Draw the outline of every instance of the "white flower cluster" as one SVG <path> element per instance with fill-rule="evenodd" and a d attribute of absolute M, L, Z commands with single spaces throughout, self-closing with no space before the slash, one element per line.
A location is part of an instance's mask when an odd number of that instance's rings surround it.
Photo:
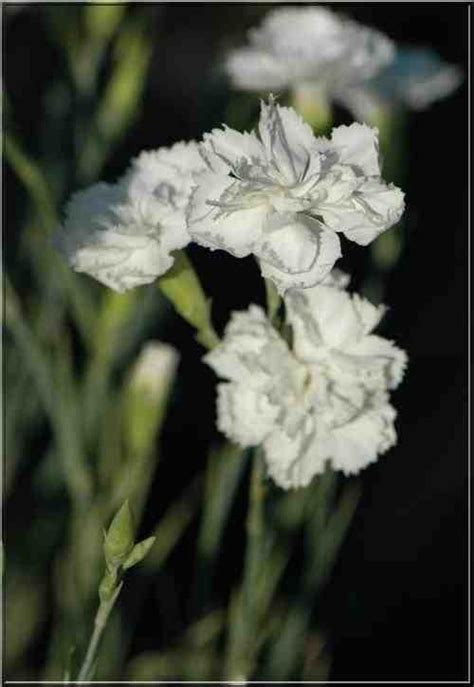
<path fill-rule="evenodd" d="M 448 95 L 457 88 L 462 80 L 461 71 L 456 67 L 446 64 L 433 51 L 416 48 L 396 48 L 390 39 L 378 31 L 348 19 L 325 7 L 305 7 L 277 8 L 266 14 L 260 27 L 249 31 L 249 45 L 229 51 L 225 66 L 234 88 L 264 92 L 290 89 L 302 95 L 307 94 L 324 102 L 334 102 L 345 106 L 358 118 L 365 122 L 383 106 L 403 105 L 417 110 L 426 108 L 433 102 Z"/>
<path fill-rule="evenodd" d="M 348 475 L 359 472 L 396 443 L 394 421 L 396 414 L 389 402 L 389 392 L 401 382 L 406 363 L 406 354 L 391 342 L 372 333 L 384 311 L 384 307 L 375 307 L 366 300 L 346 292 L 347 278 L 341 273 L 329 276 L 323 284 L 301 291 L 289 291 L 285 298 L 288 321 L 291 325 L 293 338 L 291 347 L 271 325 L 262 309 L 254 305 L 246 311 L 233 314 L 222 343 L 205 356 L 205 360 L 225 381 L 218 386 L 218 426 L 231 440 L 244 447 L 262 445 L 269 474 L 278 485 L 286 489 L 307 486 L 314 476 L 322 473 L 327 465 Z"/>
<path fill-rule="evenodd" d="M 264 277 L 272 281 L 283 298 L 291 342 L 286 342 L 257 305 L 232 315 L 223 340 L 204 358 L 224 381 L 218 386 L 218 425 L 225 435 L 243 447 L 262 445 L 270 476 L 284 489 L 305 486 L 328 465 L 347 474 L 358 472 L 395 444 L 394 412 L 388 394 L 401 380 L 407 355 L 390 342 L 372 333 L 384 310 L 345 290 L 347 278 L 332 268 L 342 253 L 338 234 L 364 246 L 398 221 L 405 207 L 402 190 L 382 181 L 377 130 L 359 123 L 335 128 L 330 138 L 318 137 L 292 108 L 279 106 L 272 95 L 262 105 L 257 129 L 243 134 L 225 126 L 207 133 L 200 144 L 193 141 L 142 153 L 115 184 L 99 183 L 74 195 L 68 205 L 64 224 L 55 241 L 75 270 L 86 273 L 119 292 L 151 282 L 173 266 L 173 252 L 193 241 L 207 248 L 224 250 L 236 257 L 255 255 Z M 275 88 L 320 78 L 317 87 L 354 96 L 361 81 L 365 84 L 393 59 L 393 45 L 379 33 L 338 18 L 328 9 L 310 8 L 279 9 L 269 14 L 261 30 L 252 33 L 252 47 L 234 55 L 229 63 L 240 86 Z M 428 87 L 423 93 L 413 84 L 412 101 L 428 100 Z M 149 351 L 144 379 L 148 377 L 156 351 Z M 189 286 L 179 295 L 186 300 Z"/>
<path fill-rule="evenodd" d="M 142 153 L 121 180 L 113 185 L 101 183 L 74 195 L 67 208 L 65 224 L 56 241 L 76 271 L 86 272 L 113 289 L 120 291 L 148 283 L 168 270 L 173 261 L 170 253 L 192 240 L 206 247 L 224 249 L 239 258 L 254 253 L 259 260 L 263 275 L 274 281 L 281 294 L 289 288 L 308 288 L 323 280 L 340 256 L 339 233 L 364 246 L 398 221 L 404 208 L 403 193 L 397 187 L 383 183 L 379 162 L 377 131 L 364 125 L 354 124 L 334 129 L 331 139 L 315 137 L 312 131 L 291 108 L 280 107 L 271 96 L 268 103 L 262 103 L 258 132 L 243 133 L 224 127 L 205 135 L 203 143 L 180 143 L 168 149 Z"/>

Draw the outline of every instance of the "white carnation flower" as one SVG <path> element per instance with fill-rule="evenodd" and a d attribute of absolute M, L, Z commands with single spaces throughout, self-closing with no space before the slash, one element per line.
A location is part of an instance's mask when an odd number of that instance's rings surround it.
<path fill-rule="evenodd" d="M 234 86 L 243 90 L 272 91 L 289 88 L 299 85 L 307 85 L 318 90 L 322 97 L 329 97 L 336 90 L 373 77 L 380 69 L 392 60 L 394 49 L 392 42 L 380 32 L 343 17 L 324 7 L 288 7 L 271 10 L 265 17 L 260 27 L 249 32 L 249 46 L 237 49 L 228 54 L 226 68 Z"/>
<path fill-rule="evenodd" d="M 268 104 L 262 102 L 258 133 L 240 133 L 230 128 L 216 129 L 205 135 L 201 150 L 208 163 L 208 170 L 196 176 L 197 187 L 191 198 L 188 217 L 188 228 L 193 239 L 206 247 L 223 249 L 240 258 L 253 253 L 260 261 L 263 275 L 273 280 L 281 293 L 290 288 L 307 288 L 319 283 L 329 272 L 340 255 L 340 244 L 337 232 L 362 245 L 367 244 L 399 220 L 404 207 L 403 194 L 397 187 L 383 183 L 379 162 L 377 131 L 361 124 L 339 127 L 333 130 L 331 139 L 317 138 L 292 108 L 279 107 L 271 97 Z"/>
<path fill-rule="evenodd" d="M 327 463 L 334 469 L 350 474 L 359 472 L 396 443 L 394 421 L 396 414 L 389 402 L 389 392 L 401 382 L 406 363 L 406 354 L 391 342 L 372 333 L 384 311 L 384 307 L 376 307 L 357 295 L 352 296 L 345 291 L 346 277 L 336 273 L 321 285 L 302 291 L 290 291 L 285 298 L 288 318 L 293 330 L 293 343 L 291 348 L 272 327 L 261 308 L 252 305 L 247 312 L 234 313 L 220 345 L 205 356 L 205 360 L 225 382 L 218 386 L 218 427 L 232 440 L 242 446 L 262 445 L 269 474 L 284 489 L 307 486 L 314 476 L 322 473 Z"/>
<path fill-rule="evenodd" d="M 396 49 L 394 43 L 381 32 L 353 21 L 325 7 L 276 8 L 266 15 L 260 27 L 249 31 L 249 45 L 230 51 L 224 64 L 233 86 L 238 89 L 265 92 L 291 89 L 299 102 L 316 101 L 323 105 L 333 102 L 346 106 L 360 121 L 372 121 L 382 107 L 393 107 L 401 105 L 417 110 L 425 109 L 435 101 L 447 96 L 457 88 L 463 78 L 461 72 L 457 67 L 444 63 L 433 51 L 420 48 L 401 47 Z"/>
<path fill-rule="evenodd" d="M 203 170 L 204 165 L 195 142 L 177 144 L 172 147 L 142 153 L 133 161 L 130 169 L 117 184 L 98 183 L 73 195 L 67 206 L 64 225 L 55 238 L 56 244 L 75 270 L 89 274 L 107 286 L 120 292 L 151 282 L 170 268 L 173 263 L 171 252 L 188 244 L 190 239 L 186 226 L 185 211 L 192 187 L 192 176 L 194 172 Z"/>

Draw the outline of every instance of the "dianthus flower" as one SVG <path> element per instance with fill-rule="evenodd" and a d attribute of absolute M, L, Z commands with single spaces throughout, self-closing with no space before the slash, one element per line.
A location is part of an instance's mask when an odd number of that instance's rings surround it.
<path fill-rule="evenodd" d="M 348 108 L 359 121 L 373 121 L 382 108 L 403 106 L 417 110 L 425 109 L 435 101 L 448 95 L 457 88 L 462 79 L 461 71 L 455 66 L 445 63 L 433 51 L 416 47 L 398 47 L 381 32 L 353 21 L 325 7 L 276 8 L 266 15 L 260 27 L 249 31 L 249 45 L 230 51 L 224 64 L 234 88 L 260 92 L 290 90 L 299 102 L 312 101 L 327 109 L 332 102 Z"/>
<path fill-rule="evenodd" d="M 208 170 L 195 176 L 197 187 L 191 196 L 188 215 L 188 229 L 195 242 L 213 249 L 221 248 L 240 258 L 253 253 L 259 259 L 263 275 L 273 280 L 281 293 L 290 288 L 308 288 L 320 282 L 326 277 L 341 254 L 338 232 L 344 233 L 347 238 L 364 246 L 398 221 L 404 209 L 403 194 L 397 187 L 382 181 L 379 159 L 377 131 L 359 123 L 335 128 L 330 139 L 315 137 L 311 129 L 292 108 L 280 107 L 272 96 L 267 104 L 262 101 L 258 132 L 240 133 L 227 127 L 216 129 L 205 135 L 201 150 L 208 164 Z"/>
<path fill-rule="evenodd" d="M 98 183 L 73 195 L 67 206 L 64 225 L 55 237 L 58 248 L 63 252 L 74 269 L 79 272 L 85 272 L 112 289 L 121 292 L 150 282 L 167 271 L 173 263 L 171 252 L 188 244 L 190 239 L 186 226 L 185 212 L 192 186 L 192 173 L 203 169 L 204 165 L 195 142 L 176 144 L 170 148 L 163 148 L 153 151 L 142 152 L 133 162 L 126 174 L 116 184 Z"/>
<path fill-rule="evenodd" d="M 273 327 L 260 307 L 253 305 L 246 311 L 233 314 L 220 344 L 203 358 L 224 381 L 218 385 L 218 428 L 233 441 L 243 447 L 262 446 L 269 475 L 280 486 L 286 489 L 307 486 L 314 476 L 322 473 L 327 465 L 348 475 L 359 472 L 396 443 L 394 423 L 396 413 L 389 401 L 389 391 L 397 387 L 403 377 L 407 355 L 390 341 L 372 333 L 384 313 L 384 306 L 376 307 L 357 295 L 350 295 L 344 288 L 347 283 L 345 276 L 335 273 L 321 285 L 302 291 L 290 291 L 285 298 L 288 320 L 292 329 L 292 345 L 288 344 Z"/>
<path fill-rule="evenodd" d="M 245 90 L 269 91 L 305 86 L 316 90 L 321 98 L 330 98 L 332 94 L 354 84 L 371 78 L 393 59 L 394 44 L 380 32 L 343 17 L 324 7 L 286 7 L 272 10 L 265 17 L 260 27 L 249 31 L 249 45 L 231 51 L 227 57 L 226 68 L 235 87 Z"/>

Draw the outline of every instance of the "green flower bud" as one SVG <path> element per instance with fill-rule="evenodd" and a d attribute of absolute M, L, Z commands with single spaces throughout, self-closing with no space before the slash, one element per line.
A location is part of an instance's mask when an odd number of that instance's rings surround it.
<path fill-rule="evenodd" d="M 130 554 L 126 560 L 123 565 L 123 569 L 126 570 L 139 563 L 144 559 L 149 552 L 153 545 L 156 537 L 152 536 L 136 544 L 132 550 Z"/>
<path fill-rule="evenodd" d="M 104 547 L 104 553 L 108 569 L 116 567 L 122 564 L 132 550 L 134 542 L 134 530 L 132 516 L 129 505 L 128 500 L 126 500 L 113 519 L 105 536 Z"/>

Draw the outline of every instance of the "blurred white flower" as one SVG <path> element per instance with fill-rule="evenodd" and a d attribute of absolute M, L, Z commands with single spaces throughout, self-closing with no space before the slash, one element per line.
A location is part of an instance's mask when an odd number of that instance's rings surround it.
<path fill-rule="evenodd" d="M 127 470 L 127 485 L 128 493 L 133 493 L 133 479 L 142 479 L 144 465 L 139 456 L 150 455 L 155 442 L 157 432 L 164 415 L 175 377 L 179 361 L 178 351 L 172 346 L 158 341 L 150 341 L 143 346 L 129 372 L 123 391 L 123 412 L 122 417 L 125 445 L 126 450 L 138 472 L 134 475 L 133 470 Z"/>
<path fill-rule="evenodd" d="M 196 175 L 197 187 L 190 199 L 187 228 L 195 242 L 213 249 L 221 248 L 240 258 L 253 253 L 260 261 L 263 275 L 273 280 L 281 293 L 290 288 L 308 288 L 321 281 L 329 272 L 340 255 L 340 244 L 337 232 L 362 245 L 367 245 L 382 232 L 397 222 L 404 209 L 403 194 L 397 187 L 383 183 L 379 162 L 377 131 L 361 124 L 339 127 L 333 130 L 331 139 L 317 138 L 292 108 L 279 107 L 271 96 L 268 104 L 262 102 L 258 133 L 240 133 L 227 127 L 216 129 L 205 135 L 201 150 L 208 163 L 208 171 Z"/>
<path fill-rule="evenodd" d="M 389 109 L 404 107 L 419 111 L 427 108 L 436 101 L 448 96 L 458 88 L 463 79 L 462 71 L 456 66 L 446 63 L 432 49 L 400 47 L 397 51 L 393 61 L 373 78 L 364 83 L 349 87 L 339 98 L 340 102 L 353 112 L 358 119 L 369 121 L 375 120 L 379 112 Z"/>
<path fill-rule="evenodd" d="M 424 109 L 437 100 L 447 96 L 458 87 L 462 79 L 461 71 L 456 67 L 445 63 L 430 49 L 401 47 L 396 49 L 394 43 L 381 32 L 353 21 L 325 7 L 276 8 L 266 15 L 260 27 L 249 31 L 249 45 L 229 52 L 224 65 L 233 85 L 237 89 L 265 92 L 291 89 L 296 102 L 304 103 L 317 102 L 324 107 L 333 102 L 346 106 L 360 121 L 373 121 L 380 108 L 401 105 L 418 110 Z"/>
<path fill-rule="evenodd" d="M 177 144 L 172 147 L 143 153 L 135 159 L 125 176 L 115 184 L 98 183 L 73 195 L 67 206 L 64 225 L 55 237 L 56 246 L 63 252 L 74 269 L 79 272 L 85 272 L 111 288 L 120 292 L 151 282 L 170 268 L 173 262 L 172 251 L 184 247 L 191 240 L 186 228 L 185 211 L 191 190 L 193 173 L 203 169 L 204 165 L 195 142 Z"/>
<path fill-rule="evenodd" d="M 392 60 L 394 49 L 392 42 L 380 32 L 343 17 L 324 7 L 285 7 L 272 10 L 265 17 L 260 27 L 249 31 L 249 45 L 230 52 L 226 61 L 226 68 L 234 86 L 244 90 L 271 91 L 305 85 L 317 88 L 321 97 L 330 99 L 336 90 L 342 90 L 347 86 L 373 77 L 378 71 Z"/>
<path fill-rule="evenodd" d="M 252 305 L 247 311 L 233 314 L 221 344 L 205 356 L 205 360 L 225 382 L 218 385 L 218 426 L 230 439 L 244 447 L 262 445 L 269 474 L 278 485 L 286 489 L 307 486 L 314 476 L 323 472 L 328 461 L 333 469 L 349 474 L 359 472 L 396 443 L 394 421 L 396 414 L 389 402 L 389 390 L 400 384 L 406 364 L 406 354 L 391 342 L 372 333 L 385 309 L 371 305 L 366 299 L 345 292 L 346 278 L 337 273 L 323 284 L 303 291 L 290 291 L 284 299 L 293 333 L 293 343 L 291 348 L 272 327 L 261 308 Z"/>

